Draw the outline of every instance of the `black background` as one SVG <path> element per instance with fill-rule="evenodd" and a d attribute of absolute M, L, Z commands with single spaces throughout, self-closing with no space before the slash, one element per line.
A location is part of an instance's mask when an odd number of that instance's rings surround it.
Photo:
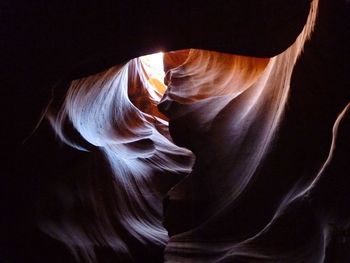
<path fill-rule="evenodd" d="M 127 4 L 122 1 L 114 2 L 63 1 L 47 3 L 43 1 L 2 1 L 0 5 L 0 37 L 1 139 L 1 219 L 0 262 L 75 262 L 60 243 L 41 233 L 36 226 L 36 204 L 50 178 L 52 170 L 73 166 L 89 158 L 84 154 L 75 152 L 59 144 L 46 124 L 41 125 L 37 132 L 32 133 L 54 90 L 57 96 L 64 93 L 65 81 L 72 78 L 90 74 L 144 53 L 148 53 L 159 48 L 175 49 L 192 46 L 189 36 L 175 40 L 165 36 L 166 41 L 162 42 L 162 34 L 167 34 L 168 24 L 159 27 L 155 40 L 148 40 L 141 45 L 141 49 L 137 49 L 137 43 L 147 35 L 149 29 L 142 29 L 136 38 L 129 36 L 122 43 L 121 36 L 127 34 L 131 28 L 136 32 L 138 23 L 128 16 L 133 8 L 121 9 Z M 314 175 L 327 155 L 331 139 L 331 131 L 335 118 L 350 100 L 350 2 L 343 0 L 320 0 L 320 11 L 315 32 L 311 41 L 307 43 L 305 50 L 294 71 L 290 98 L 279 135 L 265 168 L 284 175 L 287 180 L 294 180 L 296 176 L 308 179 Z M 203 38 L 203 42 L 193 44 L 197 47 L 264 56 L 278 51 L 277 47 L 289 46 L 290 40 L 287 35 L 293 35 L 298 23 L 293 19 L 284 29 L 275 46 L 266 44 L 252 46 L 264 37 L 257 35 L 248 44 L 243 42 L 233 47 L 224 41 L 217 45 L 210 43 L 210 37 Z M 201 35 L 209 36 L 215 33 L 203 27 L 197 28 Z M 283 186 L 275 184 L 270 177 L 272 187 L 283 191 Z M 232 32 L 232 26 L 220 29 L 224 32 Z M 250 25 L 241 22 L 238 31 Z M 106 251 L 107 262 L 113 262 Z M 329 262 L 336 262 L 336 254 Z M 278 33 L 270 30 L 271 36 Z M 247 44 L 247 50 L 241 47 Z"/>

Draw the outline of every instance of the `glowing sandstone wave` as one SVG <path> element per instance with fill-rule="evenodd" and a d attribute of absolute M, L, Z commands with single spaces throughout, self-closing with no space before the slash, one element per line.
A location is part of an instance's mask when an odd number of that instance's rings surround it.
<path fill-rule="evenodd" d="M 257 169 L 264 159 L 280 123 L 288 95 L 292 71 L 305 42 L 312 29 L 316 14 L 317 1 L 313 1 L 308 21 L 303 31 L 293 45 L 281 54 L 272 58 L 253 58 L 200 50 L 183 50 L 164 54 L 165 85 L 161 84 L 160 76 L 149 71 L 152 66 L 145 58 L 134 59 L 126 64 L 89 77 L 73 81 L 62 106 L 57 112 L 53 108 L 48 116 L 58 136 L 66 143 L 80 150 L 102 153 L 107 163 L 108 172 L 93 177 L 90 184 L 80 184 L 80 209 L 89 216 L 82 220 L 67 212 L 61 219 L 41 225 L 43 230 L 66 244 L 76 256 L 90 262 L 96 262 L 95 248 L 102 247 L 112 248 L 121 262 L 134 262 L 138 250 L 158 247 L 160 252 L 165 248 L 165 262 L 323 262 L 327 243 L 328 225 L 331 219 L 337 219 L 336 213 L 320 206 L 317 185 L 322 185 L 331 167 L 326 163 L 311 185 L 293 188 L 281 198 L 268 223 L 256 231 L 232 230 L 216 231 L 215 227 L 225 221 L 226 215 L 238 205 L 249 184 L 253 184 Z M 206 208 L 199 212 L 195 224 L 181 232 L 169 234 L 163 225 L 164 218 L 162 201 L 168 195 L 170 203 L 166 213 L 165 224 L 173 219 L 168 216 L 175 202 L 204 203 Z M 337 120 L 334 131 L 334 140 L 328 159 L 336 158 L 334 145 L 339 124 L 348 114 L 348 106 Z M 71 124 L 84 144 L 69 136 L 65 129 L 67 122 Z M 98 191 L 96 185 L 91 182 L 100 182 L 102 175 L 109 191 Z M 303 218 L 289 229 L 288 219 Z M 305 242 L 292 242 L 304 238 Z M 279 234 L 284 231 L 285 238 Z"/>

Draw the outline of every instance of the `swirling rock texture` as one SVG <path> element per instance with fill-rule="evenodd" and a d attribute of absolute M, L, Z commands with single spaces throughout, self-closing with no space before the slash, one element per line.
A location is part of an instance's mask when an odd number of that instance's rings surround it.
<path fill-rule="evenodd" d="M 212 5 L 195 2 L 175 1 L 167 5 L 155 0 L 153 9 L 147 1 L 76 5 L 67 1 L 59 4 L 6 2 L 2 4 L 5 26 L 3 56 L 5 123 L 3 170 L 1 241 L 1 262 L 75 262 L 79 259 L 88 262 L 350 262 L 349 223 L 349 122 L 349 5 L 348 1 L 320 1 L 315 31 L 300 56 L 309 28 L 302 32 L 310 5 L 310 1 L 288 1 L 282 6 L 275 1 L 263 4 L 252 1 L 220 1 Z M 128 60 L 157 50 L 159 46 L 179 52 L 166 53 L 164 58 L 166 91 L 155 91 L 155 97 L 149 99 L 150 87 L 140 59 Z M 49 100 L 52 86 L 54 95 L 46 114 L 49 118 L 35 128 Z M 72 64 L 90 58 L 72 71 Z M 114 39 L 111 32 L 119 32 Z M 268 18 L 259 15 L 268 12 Z M 226 32 L 235 32 L 230 38 Z"/>

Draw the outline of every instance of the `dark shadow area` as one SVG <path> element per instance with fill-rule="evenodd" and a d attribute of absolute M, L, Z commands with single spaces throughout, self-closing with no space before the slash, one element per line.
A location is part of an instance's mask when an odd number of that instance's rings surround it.
<path fill-rule="evenodd" d="M 46 120 L 36 129 L 35 128 L 52 96 L 63 97 L 69 80 L 94 73 L 141 55 L 164 49 L 169 50 L 193 47 L 263 57 L 275 55 L 291 44 L 304 22 L 309 1 L 215 1 L 211 4 L 202 5 L 198 0 L 188 5 L 188 1 L 170 1 L 174 5 L 165 6 L 164 1 L 154 1 L 152 9 L 145 0 L 138 8 L 128 1 L 101 2 L 79 1 L 56 1 L 49 3 L 42 1 L 3 1 L 0 5 L 0 52 L 1 120 L 0 249 L 0 263 L 35 263 L 76 263 L 75 259 L 61 243 L 42 233 L 37 226 L 38 218 L 37 213 L 40 200 L 50 198 L 54 183 L 64 178 L 66 186 L 75 181 L 70 175 L 71 171 L 81 174 L 104 168 L 99 156 L 74 150 L 58 141 Z M 274 200 L 297 183 L 304 183 L 312 180 L 327 157 L 332 137 L 332 127 L 337 116 L 350 100 L 350 2 L 343 0 L 320 0 L 320 10 L 315 30 L 294 70 L 290 96 L 283 121 L 271 151 L 264 162 L 253 186 L 248 189 L 251 195 L 244 195 L 238 206 L 232 208 L 223 222 L 219 221 L 213 230 L 218 234 L 229 231 L 229 225 L 236 224 L 236 228 L 231 230 L 239 237 L 261 228 L 270 220 L 269 213 L 276 209 Z M 172 234 L 188 229 L 198 221 L 197 212 L 206 207 L 204 203 L 173 204 L 167 215 L 167 227 Z M 350 261 L 349 229 L 340 229 L 334 226 L 324 263 L 344 263 Z M 135 262 L 163 262 L 161 251 L 151 247 L 146 251 L 134 243 Z M 350 161 L 347 150 L 343 149 L 335 161 L 333 174 L 343 173 L 342 164 Z M 334 204 L 334 209 L 345 207 L 345 201 L 349 200 L 349 193 L 343 189 L 324 190 L 325 197 L 339 191 L 344 194 Z M 112 251 L 101 249 L 99 256 L 102 262 L 124 262 L 113 258 Z M 341 145 L 349 145 L 350 125 L 346 125 L 340 141 Z M 58 205 L 50 208 L 53 216 L 62 209 Z M 180 13 L 184 19 L 175 23 L 170 20 Z M 350 178 L 344 176 L 344 185 L 350 186 Z M 350 212 L 344 211 L 344 219 Z M 291 16 L 282 16 L 286 12 Z"/>

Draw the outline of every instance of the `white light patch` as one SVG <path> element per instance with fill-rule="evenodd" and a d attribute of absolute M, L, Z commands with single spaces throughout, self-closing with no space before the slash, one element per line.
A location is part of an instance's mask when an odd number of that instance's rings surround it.
<path fill-rule="evenodd" d="M 145 71 L 148 82 L 150 83 L 153 89 L 153 91 L 159 96 L 155 96 L 161 98 L 164 93 L 167 87 L 164 83 L 164 78 L 165 76 L 163 60 L 164 54 L 163 52 L 158 52 L 160 53 L 157 53 L 140 57 L 141 62 Z M 155 94 L 151 94 L 153 98 Z"/>

